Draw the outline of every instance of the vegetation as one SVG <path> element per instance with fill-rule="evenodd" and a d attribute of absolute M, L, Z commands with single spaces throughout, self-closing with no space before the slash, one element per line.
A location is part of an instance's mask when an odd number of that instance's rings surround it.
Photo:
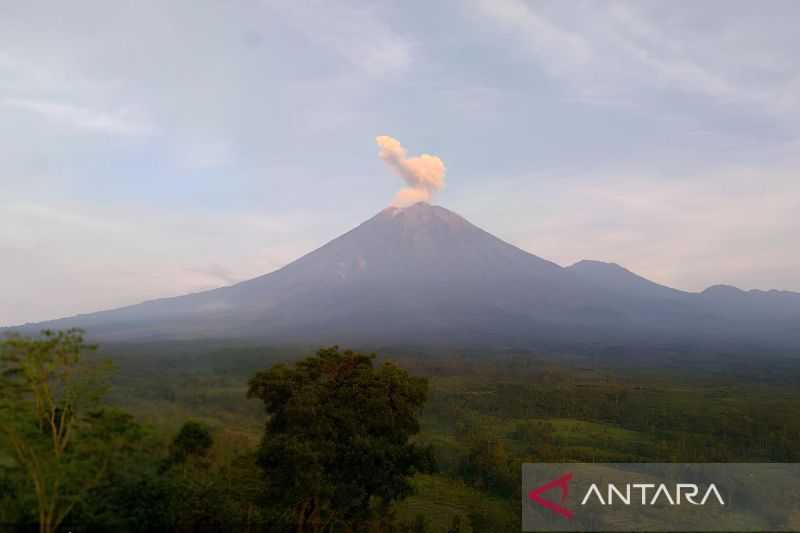
<path fill-rule="evenodd" d="M 373 357 L 349 351 L 341 352 L 335 347 L 321 350 L 314 356 L 296 363 L 293 367 L 278 365 L 267 371 L 260 372 L 250 380 L 249 396 L 262 400 L 269 416 L 264 437 L 259 449 L 258 462 L 264 468 L 266 492 L 272 504 L 281 506 L 296 529 L 317 532 L 339 527 L 349 531 L 380 527 L 391 514 L 391 504 L 408 496 L 412 491 L 409 479 L 415 472 L 432 472 L 432 453 L 408 441 L 419 431 L 418 415 L 426 399 L 427 384 L 424 379 L 414 378 L 394 364 L 386 363 L 378 369 L 373 368 Z"/>
<path fill-rule="evenodd" d="M 44 412 L 57 424 L 74 424 L 56 471 L 65 487 L 55 508 L 69 511 L 62 523 L 96 531 L 303 531 L 490 532 L 519 531 L 520 463 L 534 461 L 800 461 L 800 367 L 795 359 L 735 358 L 720 354 L 686 357 L 649 357 L 648 365 L 592 354 L 477 353 L 473 354 L 387 352 L 382 358 L 331 348 L 299 361 L 294 355 L 308 350 L 221 344 L 209 347 L 181 344 L 107 347 L 94 354 L 74 332 L 47 335 L 39 339 L 11 338 L 3 344 L 3 443 L 0 449 L 0 523 L 18 526 L 42 523 L 33 476 L 7 435 L 10 429 L 24 435 L 44 460 L 53 461 L 52 426 L 36 410 L 36 394 L 18 369 L 50 360 L 49 380 L 63 379 L 63 368 L 81 368 L 78 396 L 54 396 L 57 409 Z M 118 368 L 105 403 L 95 400 L 108 385 L 107 355 Z"/>
<path fill-rule="evenodd" d="M 83 361 L 82 354 L 93 347 L 84 344 L 80 331 L 57 332 L 45 331 L 41 340 L 13 337 L 3 344 L 0 390 L 0 435 L 5 448 L 23 471 L 25 479 L 32 484 L 37 505 L 37 518 L 41 532 L 53 532 L 85 494 L 100 482 L 108 467 L 119 435 L 125 431 L 112 414 L 95 409 L 95 404 L 106 388 L 107 367 Z"/>

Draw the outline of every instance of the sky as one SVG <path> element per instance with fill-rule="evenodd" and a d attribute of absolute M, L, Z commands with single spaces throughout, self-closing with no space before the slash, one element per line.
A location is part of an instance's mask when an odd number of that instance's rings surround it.
<path fill-rule="evenodd" d="M 445 186 L 431 199 L 517 246 L 565 266 L 584 258 L 615 262 L 657 282 L 690 291 L 721 283 L 747 288 L 800 290 L 800 3 L 793 1 L 745 2 L 451 0 L 431 1 L 219 1 L 55 2 L 0 2 L 0 326 L 56 318 L 226 285 L 275 270 L 364 221 L 388 205 L 405 183 L 378 155 L 377 135 L 396 138 L 410 157 L 429 153 L 446 166 Z"/>

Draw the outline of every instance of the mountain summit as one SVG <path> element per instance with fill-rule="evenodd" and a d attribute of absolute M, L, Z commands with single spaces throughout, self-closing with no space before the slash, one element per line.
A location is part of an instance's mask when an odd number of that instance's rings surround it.
<path fill-rule="evenodd" d="M 674 290 L 649 281 L 617 265 L 586 260 L 566 269 L 506 243 L 445 208 L 419 203 L 405 208 L 389 207 L 355 228 L 273 273 L 223 288 L 50 322 L 35 327 L 81 327 L 97 338 L 123 340 L 201 338 L 256 338 L 273 342 L 434 344 L 532 347 L 557 344 L 609 344 L 688 343 L 732 346 L 751 342 L 761 346 L 800 346 L 800 337 L 795 326 L 800 315 L 800 295 L 789 293 L 742 293 L 733 298 L 724 291 L 712 290 L 697 294 Z"/>

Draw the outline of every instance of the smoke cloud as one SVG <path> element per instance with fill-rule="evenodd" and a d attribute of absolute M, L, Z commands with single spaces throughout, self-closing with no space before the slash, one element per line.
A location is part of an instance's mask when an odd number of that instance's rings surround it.
<path fill-rule="evenodd" d="M 445 166 L 441 159 L 435 156 L 424 154 L 420 156 L 408 158 L 406 151 L 399 141 L 389 136 L 377 136 L 376 141 L 380 149 L 378 155 L 390 168 L 406 182 L 407 186 L 399 191 L 392 200 L 392 205 L 398 207 L 405 207 L 421 201 L 428 201 L 434 193 L 444 187 Z"/>

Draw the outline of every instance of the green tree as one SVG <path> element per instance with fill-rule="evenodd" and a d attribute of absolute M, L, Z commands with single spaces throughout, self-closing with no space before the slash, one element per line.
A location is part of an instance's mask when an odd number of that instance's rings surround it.
<path fill-rule="evenodd" d="M 183 464 L 190 458 L 202 458 L 207 455 L 213 444 L 213 440 L 210 429 L 205 425 L 199 422 L 193 421 L 187 421 L 181 428 L 178 434 L 174 439 L 170 446 L 169 463 L 172 465 Z"/>
<path fill-rule="evenodd" d="M 431 471 L 433 466 L 431 449 L 418 447 L 409 441 L 419 430 L 418 415 L 427 397 L 427 380 L 410 376 L 406 371 L 391 363 L 375 368 L 373 362 L 375 357 L 333 347 L 318 351 L 316 355 L 298 362 L 293 367 L 281 363 L 257 374 L 250 380 L 248 396 L 263 400 L 269 418 L 259 452 L 259 463 L 265 471 L 268 498 L 285 508 L 295 530 L 301 532 L 327 529 L 352 531 L 387 514 L 392 503 L 409 495 L 412 491 L 409 478 L 417 471 Z"/>
<path fill-rule="evenodd" d="M 519 464 L 521 460 L 513 457 L 503 441 L 494 437 L 475 437 L 468 444 L 468 453 L 462 459 L 459 472 L 461 478 L 474 487 L 504 497 L 511 497 L 519 484 Z"/>
<path fill-rule="evenodd" d="M 86 493 L 99 482 L 106 471 L 114 448 L 122 436 L 113 434 L 113 426 L 107 416 L 96 407 L 109 386 L 110 363 L 84 361 L 83 354 L 95 348 L 84 343 L 81 330 L 57 331 L 44 331 L 40 338 L 12 336 L 0 344 L 0 453 L 5 452 L 22 468 L 33 487 L 37 503 L 37 519 L 41 533 L 54 531 Z"/>
<path fill-rule="evenodd" d="M 181 496 L 175 488 L 175 482 L 168 476 L 163 476 L 159 471 L 165 446 L 163 440 L 152 433 L 149 429 L 138 424 L 131 415 L 114 410 L 104 409 L 102 413 L 103 422 L 95 424 L 95 432 L 99 437 L 116 439 L 118 443 L 114 449 L 107 471 L 100 483 L 92 488 L 73 510 L 60 529 L 66 530 L 69 523 L 75 524 L 88 531 L 172 531 L 175 524 L 174 513 L 175 501 Z"/>
<path fill-rule="evenodd" d="M 210 456 L 210 452 L 214 443 L 210 428 L 200 422 L 186 421 L 170 445 L 167 463 L 175 483 L 174 489 L 180 494 L 176 508 L 178 529 L 190 531 L 201 529 L 222 530 L 225 521 L 233 517 L 222 517 L 222 511 L 224 486 L 220 483 L 218 467 Z"/>

